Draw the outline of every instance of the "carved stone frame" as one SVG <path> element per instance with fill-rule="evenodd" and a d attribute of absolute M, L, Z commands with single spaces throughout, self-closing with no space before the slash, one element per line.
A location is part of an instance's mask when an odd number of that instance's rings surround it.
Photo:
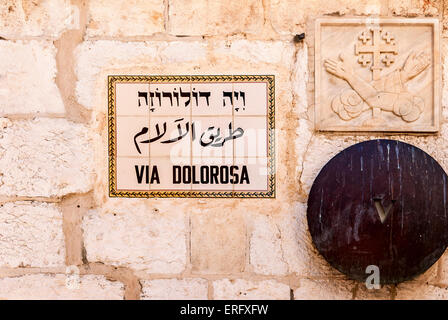
<path fill-rule="evenodd" d="M 315 131 L 321 131 L 358 132 L 417 132 L 434 133 L 439 130 L 439 119 L 441 100 L 440 85 L 441 81 L 440 74 L 440 57 L 439 20 L 432 18 L 419 18 L 415 19 L 397 18 L 321 18 L 316 20 L 315 27 L 315 103 L 314 115 Z M 423 125 L 409 125 L 397 126 L 393 128 L 389 127 L 385 129 L 380 126 L 371 126 L 367 127 L 360 125 L 349 125 L 345 124 L 329 125 L 322 124 L 323 117 L 322 116 L 321 95 L 326 93 L 322 93 L 322 73 L 325 72 L 322 66 L 323 63 L 321 50 L 322 26 L 363 25 L 369 24 L 390 25 L 415 26 L 431 26 L 432 30 L 432 43 L 433 45 L 432 52 L 434 64 L 433 67 L 433 112 L 432 123 L 428 123 Z"/>

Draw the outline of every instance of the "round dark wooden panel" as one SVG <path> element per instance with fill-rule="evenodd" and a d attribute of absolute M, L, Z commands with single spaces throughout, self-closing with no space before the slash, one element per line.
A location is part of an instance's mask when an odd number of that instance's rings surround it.
<path fill-rule="evenodd" d="M 352 279 L 364 281 L 369 274 L 365 273 L 367 265 L 379 266 L 381 283 L 396 283 L 410 279 L 426 270 L 437 261 L 446 248 L 448 236 L 447 187 L 447 176 L 439 164 L 429 155 L 420 149 L 407 143 L 391 140 L 372 140 L 351 146 L 338 154 L 325 165 L 314 182 L 309 195 L 307 215 L 309 228 L 314 244 L 318 250 L 331 265 Z"/>

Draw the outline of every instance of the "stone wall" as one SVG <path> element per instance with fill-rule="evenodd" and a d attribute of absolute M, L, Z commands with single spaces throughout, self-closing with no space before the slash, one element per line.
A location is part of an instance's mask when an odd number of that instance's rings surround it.
<path fill-rule="evenodd" d="M 368 291 L 363 284 L 349 280 L 329 266 L 313 247 L 306 223 L 306 199 L 313 181 L 321 167 L 340 150 L 357 142 L 376 138 L 381 135 L 341 135 L 316 133 L 313 128 L 314 23 L 317 16 L 340 16 L 435 17 L 440 19 L 444 36 L 448 36 L 448 2 L 433 0 L 225 0 L 21 0 L 3 0 L 0 4 L 0 225 L 0 298 L 153 299 L 448 299 L 448 255 L 444 256 L 424 274 L 412 281 Z M 277 199 L 117 199 L 108 197 L 107 138 L 107 75 L 114 74 L 272 74 L 276 75 Z M 391 138 L 409 142 L 428 152 L 448 171 L 448 89 L 443 66 L 443 105 L 441 129 L 437 135 L 392 135 Z M 448 40 L 442 38 L 442 60 L 445 67 Z M 305 32 L 305 41 L 295 42 L 294 35 Z M 72 279 L 73 269 L 81 275 Z"/>

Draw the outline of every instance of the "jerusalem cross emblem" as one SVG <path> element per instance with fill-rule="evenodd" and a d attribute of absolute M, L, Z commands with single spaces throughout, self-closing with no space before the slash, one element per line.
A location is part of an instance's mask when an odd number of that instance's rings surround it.
<path fill-rule="evenodd" d="M 407 21 L 403 24 L 403 19 L 367 21 L 360 19 L 325 19 L 317 22 L 316 35 L 316 63 L 315 67 L 316 95 L 316 129 L 324 131 L 414 131 L 433 132 L 438 130 L 439 99 L 438 50 L 438 22 L 433 19 L 424 19 Z"/>

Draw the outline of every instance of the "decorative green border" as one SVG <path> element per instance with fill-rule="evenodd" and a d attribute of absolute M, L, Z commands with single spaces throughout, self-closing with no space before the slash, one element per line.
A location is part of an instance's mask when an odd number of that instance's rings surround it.
<path fill-rule="evenodd" d="M 275 172 L 275 75 L 156 75 L 152 76 L 136 75 L 112 75 L 108 77 L 108 138 L 109 160 L 109 197 L 115 197 L 138 198 L 275 198 L 276 175 Z M 178 191 L 150 191 L 118 191 L 116 188 L 116 125 L 115 102 L 115 84 L 121 82 L 140 82 L 144 83 L 159 82 L 191 82 L 195 83 L 208 82 L 252 82 L 250 81 L 267 82 L 268 86 L 268 131 L 267 135 L 268 143 L 268 191 L 196 191 L 192 190 Z"/>

